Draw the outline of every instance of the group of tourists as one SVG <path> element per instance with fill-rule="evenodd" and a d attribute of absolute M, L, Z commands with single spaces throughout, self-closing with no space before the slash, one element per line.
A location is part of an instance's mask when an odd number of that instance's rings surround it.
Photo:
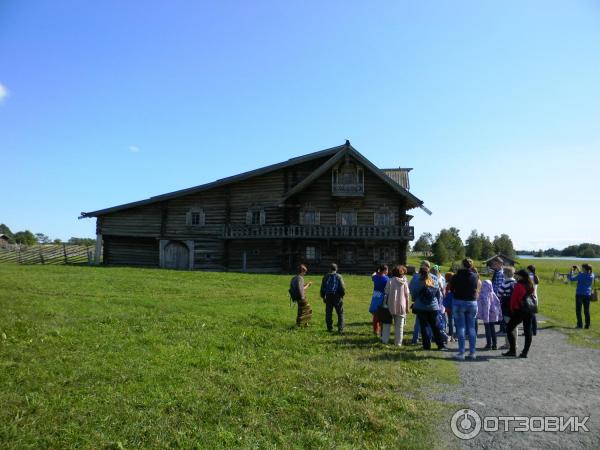
<path fill-rule="evenodd" d="M 486 343 L 482 350 L 506 350 L 502 356 L 527 358 L 534 337 L 537 333 L 538 288 L 539 280 L 534 265 L 517 271 L 511 266 L 504 267 L 502 259 L 498 257 L 490 262 L 492 278 L 482 282 L 472 260 L 465 258 L 456 273 L 448 272 L 442 275 L 440 267 L 425 260 L 421 262 L 418 272 L 408 281 L 407 268 L 402 265 L 393 266 L 390 274 L 388 265 L 380 265 L 372 275 L 373 289 L 369 311 L 372 315 L 373 332 L 386 344 L 390 341 L 393 323 L 395 345 L 402 346 L 406 319 L 410 311 L 416 315 L 412 343 L 417 344 L 420 335 L 423 349 L 430 350 L 433 341 L 439 351 L 448 350 L 448 342 L 458 341 L 458 352 L 454 357 L 459 360 L 478 358 L 476 349 L 478 320 L 483 321 Z M 333 310 L 337 315 L 337 328 L 340 333 L 344 330 L 344 313 L 343 300 L 346 290 L 343 278 L 338 272 L 337 264 L 331 264 L 329 272 L 321 279 L 320 296 L 325 304 L 327 331 L 333 331 Z M 569 281 L 577 281 L 576 298 L 577 328 L 583 328 L 581 312 L 583 308 L 586 329 L 590 327 L 589 305 L 591 300 L 594 275 L 590 264 L 584 264 L 581 271 L 574 265 L 568 276 Z M 306 290 L 313 284 L 303 282 L 308 269 L 305 265 L 300 265 L 298 273 L 291 281 L 289 291 L 291 299 L 297 303 L 297 326 L 307 326 L 312 317 L 312 310 L 306 296 Z M 517 352 L 519 325 L 523 328 L 524 342 L 521 351 Z M 505 344 L 498 347 L 497 338 L 498 334 L 505 334 Z"/>

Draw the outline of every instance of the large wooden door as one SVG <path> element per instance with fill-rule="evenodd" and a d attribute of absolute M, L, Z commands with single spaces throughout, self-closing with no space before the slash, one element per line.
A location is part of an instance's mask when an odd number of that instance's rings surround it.
<path fill-rule="evenodd" d="M 189 269 L 189 250 L 186 244 L 176 241 L 169 241 L 164 249 L 164 267 L 170 269 L 186 270 Z"/>

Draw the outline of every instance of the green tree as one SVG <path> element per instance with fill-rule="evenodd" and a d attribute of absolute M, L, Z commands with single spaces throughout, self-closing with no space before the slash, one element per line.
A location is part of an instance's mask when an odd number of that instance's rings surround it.
<path fill-rule="evenodd" d="M 514 249 L 513 242 L 507 234 L 502 234 L 499 236 L 495 236 L 493 243 L 496 253 L 501 253 L 509 257 L 513 258 L 516 254 Z"/>
<path fill-rule="evenodd" d="M 95 245 L 95 239 L 91 238 L 83 238 L 71 237 L 68 242 L 68 244 L 75 245 L 87 246 L 91 246 Z"/>
<path fill-rule="evenodd" d="M 421 252 L 428 256 L 432 251 L 433 237 L 431 233 L 426 233 L 421 233 L 421 235 L 414 244 L 413 249 L 414 252 Z"/>
<path fill-rule="evenodd" d="M 441 265 L 446 263 L 449 259 L 449 253 L 444 241 L 438 239 L 432 246 L 433 258 L 435 263 Z"/>
<path fill-rule="evenodd" d="M 36 233 L 35 235 L 36 241 L 40 244 L 47 244 L 51 241 L 49 237 L 46 235 L 42 233 Z"/>
<path fill-rule="evenodd" d="M 24 230 L 26 231 L 20 231 L 14 234 L 15 243 L 31 246 L 36 244 L 37 242 L 36 238 L 32 232 L 28 230 Z"/>
<path fill-rule="evenodd" d="M 452 262 L 463 259 L 465 256 L 465 248 L 462 240 L 459 234 L 460 231 L 454 227 L 447 229 L 442 229 L 438 235 L 434 244 L 435 248 L 437 243 L 438 248 L 442 243 L 444 248 L 447 250 L 447 260 Z M 437 256 L 443 256 L 443 249 L 439 251 L 442 253 Z"/>
<path fill-rule="evenodd" d="M 483 246 L 482 240 L 480 235 L 478 235 L 477 230 L 472 230 L 471 234 L 467 239 L 465 243 L 465 255 L 475 260 L 480 260 L 482 252 Z"/>
<path fill-rule="evenodd" d="M 62 240 L 59 238 L 57 238 L 53 240 L 53 244 L 62 244 Z"/>
<path fill-rule="evenodd" d="M 480 235 L 480 240 L 482 245 L 481 254 L 480 256 L 482 260 L 486 260 L 492 257 L 495 253 L 494 245 L 493 244 L 488 236 L 485 236 L 482 232 Z"/>

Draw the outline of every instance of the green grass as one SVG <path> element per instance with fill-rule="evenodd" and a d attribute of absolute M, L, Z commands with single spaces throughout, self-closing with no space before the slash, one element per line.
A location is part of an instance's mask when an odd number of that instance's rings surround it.
<path fill-rule="evenodd" d="M 115 268 L 1 265 L 0 270 L 0 448 L 130 448 L 134 447 L 273 448 L 429 448 L 435 444 L 434 424 L 449 413 L 448 407 L 430 399 L 429 392 L 457 381 L 456 367 L 436 352 L 422 352 L 413 347 L 395 348 L 377 343 L 371 334 L 368 307 L 372 285 L 368 277 L 347 276 L 348 289 L 346 301 L 347 335 L 325 333 L 323 304 L 317 298 L 317 285 L 308 292 L 314 310 L 313 327 L 299 330 L 292 326 L 296 316 L 287 299 L 288 276 L 227 274 Z M 406 328 L 412 331 L 413 315 Z M 318 284 L 319 277 L 308 277 Z"/>

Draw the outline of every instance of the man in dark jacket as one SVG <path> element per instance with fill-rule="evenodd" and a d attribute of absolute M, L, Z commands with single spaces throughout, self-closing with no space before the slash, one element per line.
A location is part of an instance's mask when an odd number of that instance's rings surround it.
<path fill-rule="evenodd" d="M 330 272 L 323 277 L 320 290 L 320 295 L 326 306 L 326 325 L 328 331 L 333 331 L 333 325 L 332 312 L 334 308 L 338 318 L 337 324 L 339 333 L 342 333 L 344 329 L 344 319 L 343 298 L 345 294 L 345 287 L 343 279 L 341 275 L 337 273 L 338 268 L 336 264 L 332 263 L 330 267 Z"/>

